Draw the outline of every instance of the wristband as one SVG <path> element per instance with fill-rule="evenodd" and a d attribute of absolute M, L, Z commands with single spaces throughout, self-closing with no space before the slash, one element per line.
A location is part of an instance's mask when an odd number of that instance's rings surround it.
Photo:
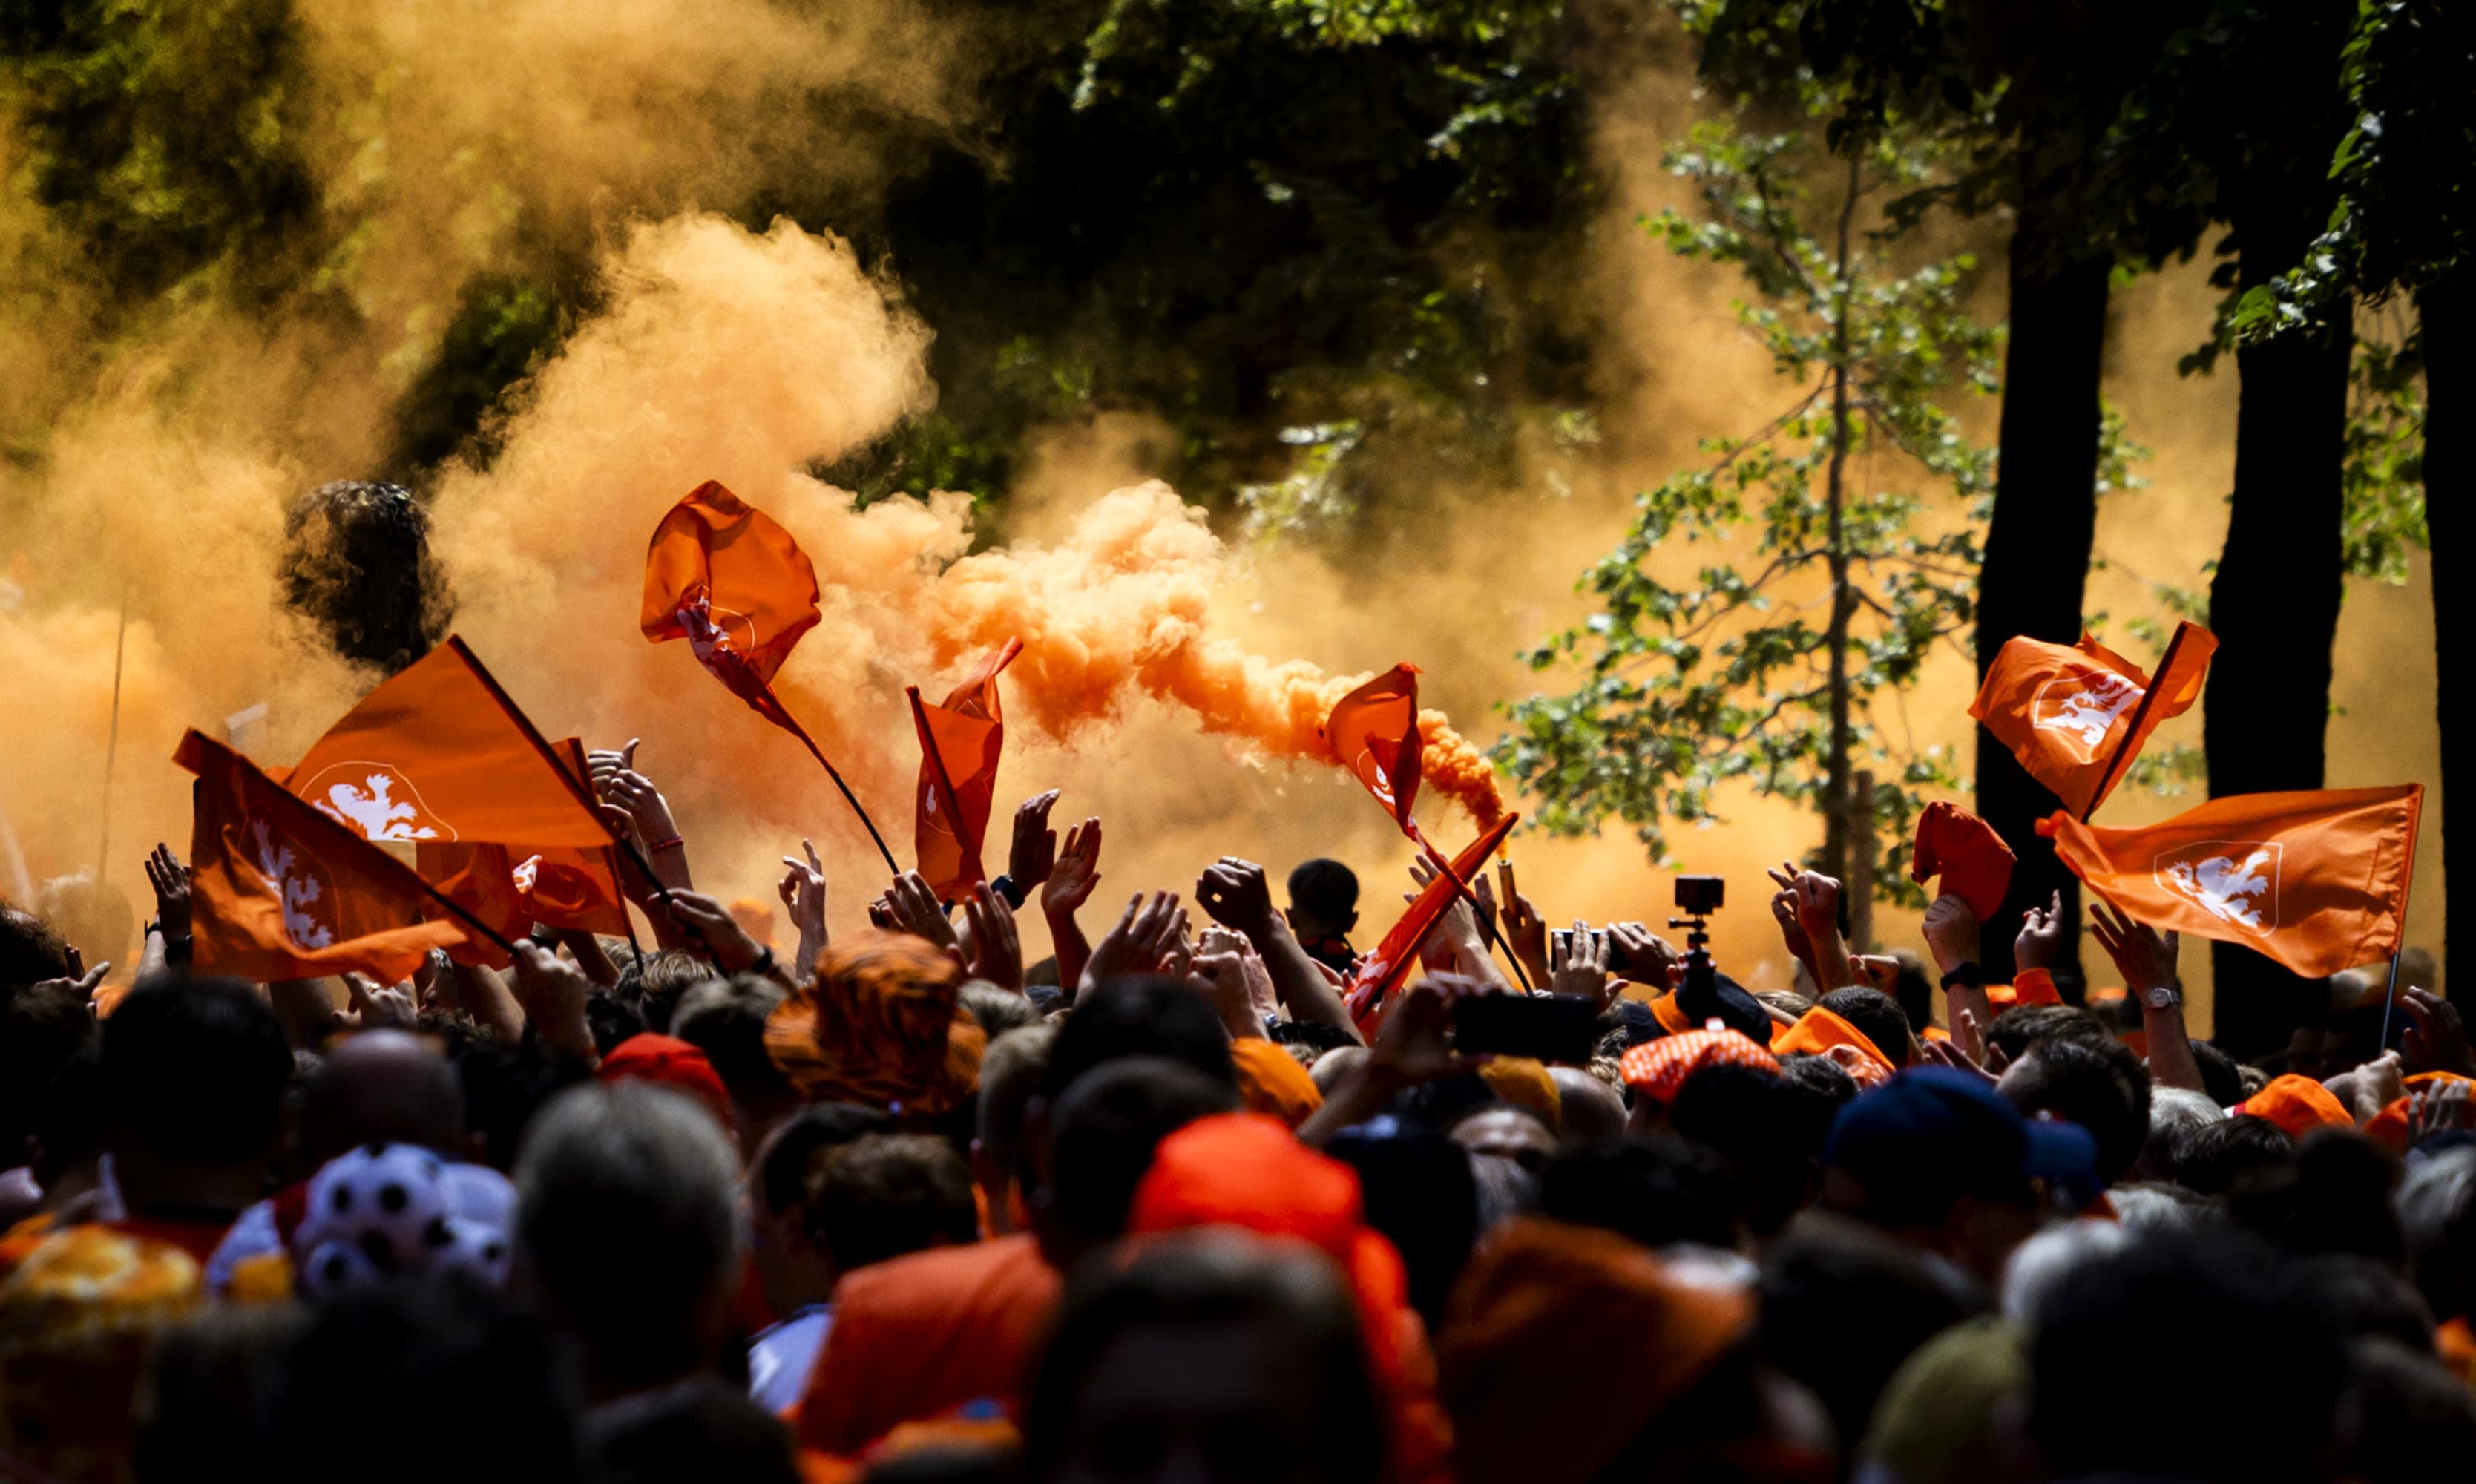
<path fill-rule="evenodd" d="M 1014 909 L 1019 910 L 1023 907 L 1027 899 L 1027 894 L 1012 878 L 1010 874 L 1002 874 L 989 883 L 992 892 L 1005 900 Z"/>
<path fill-rule="evenodd" d="M 684 842 L 682 835 L 675 834 L 661 840 L 654 842 L 648 847 L 648 854 L 657 854 L 664 852 L 681 848 Z"/>
<path fill-rule="evenodd" d="M 1977 988 L 1982 987 L 1988 982 L 1984 968 L 1974 961 L 1965 961 L 1943 976 L 1940 982 L 1943 990 L 1948 992 L 1956 986 Z"/>
<path fill-rule="evenodd" d="M 761 946 L 757 957 L 745 972 L 761 977 L 773 974 L 777 967 L 777 958 L 771 946 Z"/>

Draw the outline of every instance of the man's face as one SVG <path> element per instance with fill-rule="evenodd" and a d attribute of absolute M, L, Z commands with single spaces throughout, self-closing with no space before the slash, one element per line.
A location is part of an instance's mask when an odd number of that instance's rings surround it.
<path fill-rule="evenodd" d="M 1101 1351 L 1075 1399 L 1059 1477 L 1066 1484 L 1307 1484 L 1326 1477 L 1316 1426 L 1321 1404 L 1296 1357 L 1269 1323 L 1241 1322 L 1215 1324 L 1139 1327 L 1124 1332 Z"/>
<path fill-rule="evenodd" d="M 1498 1155 L 1508 1159 L 1531 1175 L 1537 1175 L 1556 1151 L 1555 1138 L 1536 1118 L 1514 1108 L 1495 1108 L 1469 1116 L 1453 1127 L 1451 1138 L 1470 1153 Z"/>

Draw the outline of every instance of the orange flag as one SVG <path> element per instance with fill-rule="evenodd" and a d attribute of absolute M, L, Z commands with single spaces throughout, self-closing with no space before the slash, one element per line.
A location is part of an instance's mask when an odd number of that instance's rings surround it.
<path fill-rule="evenodd" d="M 1418 728 L 1417 668 L 1404 662 L 1372 679 L 1337 703 L 1320 732 L 1339 763 L 1356 776 L 1408 834 L 1413 831 L 1412 811 L 1421 779 L 1421 739 Z"/>
<path fill-rule="evenodd" d="M 1977 816 L 1947 802 L 1931 803 L 1919 818 L 1910 871 L 1912 880 L 1919 884 L 1940 874 L 1944 890 L 1961 894 L 1980 923 L 1992 918 L 2001 907 L 2016 862 L 2015 854 L 1990 825 Z"/>
<path fill-rule="evenodd" d="M 955 902 L 986 878 L 980 852 L 992 807 L 1003 730 L 997 676 L 1022 652 L 1021 640 L 1013 639 L 987 656 L 939 705 L 925 705 L 916 686 L 907 688 L 923 754 L 916 793 L 915 850 L 919 872 L 941 901 Z"/>
<path fill-rule="evenodd" d="M 1455 878 L 1467 880 L 1483 867 L 1488 855 L 1500 845 L 1520 817 L 1510 812 L 1451 859 L 1451 874 L 1439 874 L 1423 890 L 1356 972 L 1346 997 L 1351 1015 L 1363 1030 L 1372 1030 L 1376 1012 L 1389 995 L 1404 981 L 1424 937 L 1456 897 Z"/>
<path fill-rule="evenodd" d="M 2103 898 L 2145 924 L 2250 947 L 2305 977 L 2318 977 L 2389 957 L 2401 943 L 2422 797 L 2422 786 L 2241 795 L 2216 800 L 2159 824 L 2130 828 L 2090 827 L 2059 811 L 2037 828 L 2054 839 L 2058 857 Z"/>
<path fill-rule="evenodd" d="M 280 780 L 291 792 L 371 841 L 417 843 L 488 843 L 591 848 L 608 846 L 611 837 L 582 784 L 569 777 L 527 720 L 461 641 L 452 634 L 445 643 L 374 690 L 324 734 Z"/>
<path fill-rule="evenodd" d="M 2171 638 L 2155 680 L 2134 664 L 2086 635 L 2072 647 L 2020 637 L 2007 641 L 1992 665 L 1968 712 L 2012 752 L 2030 775 L 2056 794 L 2074 816 L 2086 820 L 2119 781 L 2156 726 L 2188 710 L 2201 696 L 2207 666 L 2218 641 L 2208 630 L 2186 621 Z"/>
<path fill-rule="evenodd" d="M 707 481 L 678 503 L 659 522 L 649 548 L 639 624 L 647 639 L 657 642 L 685 637 L 699 662 L 758 713 L 806 741 L 806 733 L 775 698 L 770 682 L 801 637 L 820 621 L 819 589 L 811 563 L 788 532 L 772 518 L 747 505 L 718 482 Z"/>
<path fill-rule="evenodd" d="M 446 896 L 510 939 L 528 934 L 535 924 L 626 936 L 630 928 L 610 850 L 553 846 L 536 849 L 494 844 L 424 843 L 416 844 L 417 873 Z M 484 939 L 449 950 L 458 960 L 505 969 L 508 956 Z M 567 737 L 553 746 L 563 767 L 577 779 L 589 778 L 581 740 Z"/>
<path fill-rule="evenodd" d="M 360 970 L 384 984 L 409 977 L 431 949 L 461 946 L 468 930 L 455 922 L 430 921 L 435 901 L 411 870 L 292 795 L 231 749 L 192 730 L 184 736 L 174 761 L 197 776 L 191 853 L 193 957 L 201 969 L 274 982 Z"/>

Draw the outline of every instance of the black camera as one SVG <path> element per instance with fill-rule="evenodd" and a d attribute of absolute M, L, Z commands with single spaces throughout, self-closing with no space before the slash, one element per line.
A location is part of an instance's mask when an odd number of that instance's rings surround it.
<path fill-rule="evenodd" d="M 1717 876 L 1680 876 L 1674 878 L 1674 903 L 1676 910 L 1690 916 L 1705 916 L 1721 909 L 1724 900 L 1724 878 Z"/>

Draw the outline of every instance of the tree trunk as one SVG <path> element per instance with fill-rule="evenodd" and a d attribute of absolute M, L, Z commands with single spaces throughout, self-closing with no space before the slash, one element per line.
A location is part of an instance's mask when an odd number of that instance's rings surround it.
<path fill-rule="evenodd" d="M 2100 435 L 2100 376 L 2111 262 L 2107 255 L 2065 257 L 2054 244 L 2070 241 L 2071 223 L 2054 219 L 2041 205 L 2048 196 L 2025 184 L 2009 261 L 2009 334 L 1999 428 L 2000 462 L 1981 573 L 1975 641 L 1980 680 L 2007 639 L 2021 635 L 2066 644 L 2078 638 L 2093 532 L 2096 467 Z M 2024 910 L 2062 893 L 2067 937 L 2056 970 L 2068 997 L 2078 1000 L 2078 880 L 2057 861 L 2050 842 L 2036 835 L 2035 823 L 2060 805 L 2054 795 L 2027 774 L 2005 747 L 1981 728 L 1977 735 L 1976 808 L 2019 858 L 2002 911 L 1982 929 L 1981 953 L 1988 976 L 2003 981 L 2013 975 L 2013 946 Z"/>
<path fill-rule="evenodd" d="M 1831 606 L 1826 632 L 1829 735 L 1822 814 L 1825 822 L 1823 874 L 1845 882 L 1853 878 L 1849 858 L 1852 746 L 1850 682 L 1847 664 L 1850 624 L 1857 599 L 1850 585 L 1850 556 L 1845 531 L 1845 468 L 1853 434 L 1849 379 L 1849 362 L 1853 287 L 1848 279 L 1853 218 L 1860 196 L 1860 162 L 1852 159 L 1847 165 L 1846 195 L 1839 218 L 1835 283 L 1832 386 L 1832 451 L 1826 474 L 1827 555 Z"/>
<path fill-rule="evenodd" d="M 2436 633 L 2437 699 L 2440 742 L 2438 799 L 2432 802 L 2442 846 L 2442 879 L 2415 883 L 2422 892 L 2457 890 L 2445 899 L 2444 955 L 2453 942 L 2476 952 L 2476 811 L 2469 812 L 2466 830 L 2450 831 L 2446 814 L 2451 783 L 2476 790 L 2476 724 L 2449 722 L 2451 694 L 2476 695 L 2476 676 L 2464 686 L 2458 680 L 2476 660 L 2476 582 L 2463 587 L 2456 581 L 2460 518 L 2476 510 L 2476 271 L 2463 266 L 2449 277 L 2418 291 L 2417 304 L 2426 366 L 2427 410 L 2423 467 Z"/>
<path fill-rule="evenodd" d="M 2226 542 L 2211 590 L 2210 625 L 2221 641 L 2210 673 L 2204 709 L 2204 739 L 2211 797 L 2323 787 L 2334 639 L 2343 589 L 2343 461 L 2352 335 L 2348 303 L 2330 307 L 2326 326 L 2289 332 L 2237 351 L 2241 385 L 2231 515 Z M 2213 945 L 2216 1040 L 2242 1056 L 2281 1048 L 2294 1026 L 2304 981 L 2249 949 L 2218 942 Z M 2281 173 L 2241 197 L 2233 227 L 2242 254 L 2241 283 L 2247 288 L 2302 260 L 2326 212 L 2326 196 Z"/>

